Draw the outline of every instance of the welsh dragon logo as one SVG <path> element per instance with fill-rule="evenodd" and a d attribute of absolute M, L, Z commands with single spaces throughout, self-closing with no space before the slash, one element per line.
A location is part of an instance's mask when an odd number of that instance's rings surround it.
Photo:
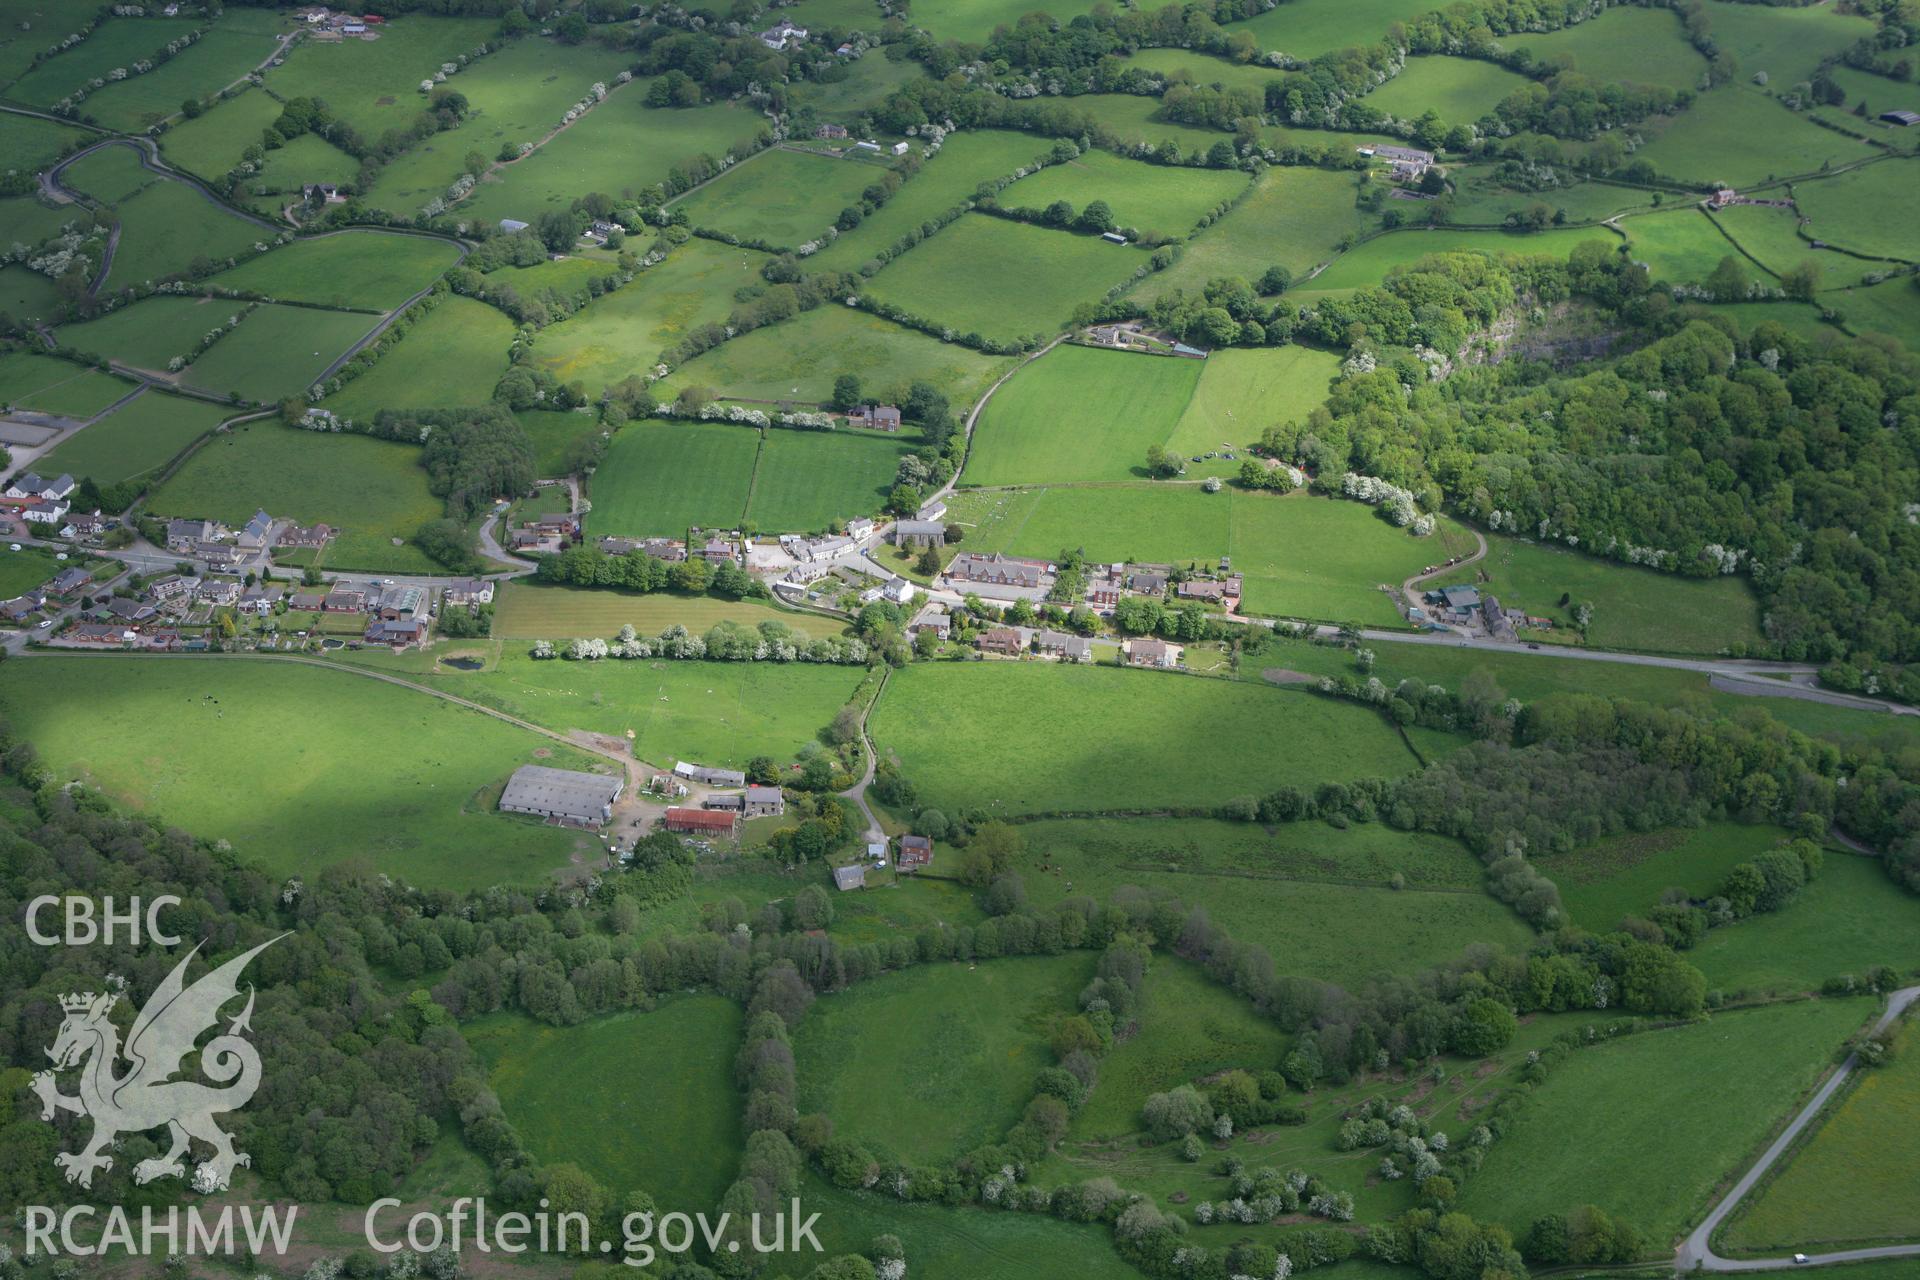
<path fill-rule="evenodd" d="M 249 986 L 246 1005 L 225 1030 L 200 1049 L 199 1070 L 212 1084 L 193 1079 L 175 1080 L 203 1032 L 217 1025 L 221 1008 L 239 995 L 238 978 L 245 966 L 277 938 L 241 954 L 188 986 L 184 977 L 197 945 L 160 984 L 133 1022 L 124 1047 L 108 1015 L 120 998 L 117 992 L 73 994 L 61 997 L 65 1017 L 49 1055 L 56 1069 L 35 1074 L 31 1085 L 43 1102 L 42 1119 L 51 1121 L 60 1110 L 93 1118 L 93 1136 L 80 1152 L 55 1155 L 68 1181 L 89 1188 L 95 1172 L 112 1168 L 112 1157 L 104 1153 L 119 1135 L 167 1127 L 172 1143 L 166 1155 L 141 1161 L 133 1172 L 140 1185 L 165 1177 L 185 1177 L 191 1138 L 212 1146 L 214 1155 L 196 1169 L 191 1184 L 202 1193 L 226 1189 L 235 1166 L 250 1165 L 250 1156 L 235 1150 L 230 1136 L 214 1123 L 214 1116 L 242 1108 L 256 1092 L 262 1075 L 259 1054 L 246 1038 L 255 999 Z M 59 1094 L 54 1072 L 80 1067 L 77 1097 Z M 127 1069 L 116 1075 L 124 1056 Z"/>

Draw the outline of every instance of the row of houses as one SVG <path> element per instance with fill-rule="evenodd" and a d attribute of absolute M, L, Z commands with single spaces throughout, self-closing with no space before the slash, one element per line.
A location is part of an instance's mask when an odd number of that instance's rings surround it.
<path fill-rule="evenodd" d="M 983 631 L 974 643 L 980 652 L 1003 657 L 1020 657 L 1032 652 L 1048 658 L 1077 663 L 1092 661 L 1092 642 L 1087 638 L 1051 629 L 1035 629 L 1022 626 L 1000 626 Z"/>

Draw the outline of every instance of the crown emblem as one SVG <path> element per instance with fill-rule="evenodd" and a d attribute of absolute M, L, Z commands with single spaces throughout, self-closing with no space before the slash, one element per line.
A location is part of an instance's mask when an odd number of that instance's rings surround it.
<path fill-rule="evenodd" d="M 89 1009 L 97 998 L 94 993 L 71 993 L 60 998 L 63 1011 L 71 1013 L 76 1012 L 83 1012 Z"/>

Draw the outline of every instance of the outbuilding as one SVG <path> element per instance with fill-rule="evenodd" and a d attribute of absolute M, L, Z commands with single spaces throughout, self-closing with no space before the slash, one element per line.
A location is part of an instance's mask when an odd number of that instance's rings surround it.
<path fill-rule="evenodd" d="M 623 791 L 624 779 L 537 765 L 527 765 L 515 770 L 502 794 L 499 807 L 504 811 L 533 814 L 568 825 L 599 826 L 611 818 L 613 804 Z"/>

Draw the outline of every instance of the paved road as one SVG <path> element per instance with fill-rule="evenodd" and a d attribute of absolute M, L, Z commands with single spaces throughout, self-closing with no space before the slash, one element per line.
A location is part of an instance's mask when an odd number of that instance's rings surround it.
<path fill-rule="evenodd" d="M 1886 1246 L 1808 1255 L 1806 1263 L 1797 1265 L 1793 1257 L 1727 1259 L 1714 1252 L 1711 1238 L 1733 1210 L 1788 1149 L 1857 1068 L 1857 1056 L 1849 1055 L 1746 1174 L 1682 1243 L 1676 1255 L 1676 1269 L 1683 1273 L 1697 1269 L 1712 1272 L 1731 1272 L 1785 1269 L 1800 1265 L 1824 1265 L 1882 1258 L 1920 1256 L 1920 1244 Z M 1896 991 L 1872 1030 L 1882 1031 L 1920 997 L 1920 985 Z"/>

